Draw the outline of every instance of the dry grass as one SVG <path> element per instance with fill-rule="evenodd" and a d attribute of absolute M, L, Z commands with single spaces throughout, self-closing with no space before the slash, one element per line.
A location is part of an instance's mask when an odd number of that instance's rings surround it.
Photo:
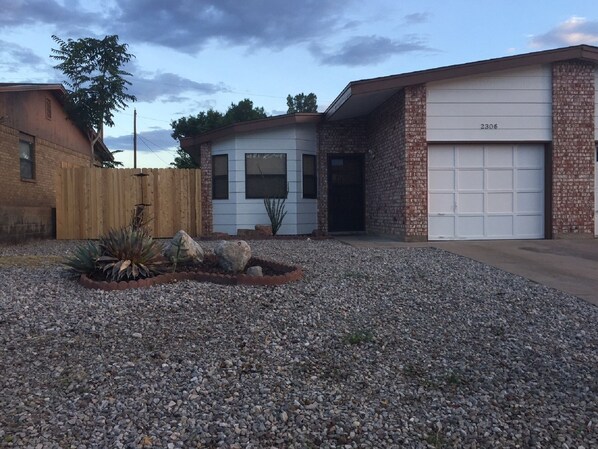
<path fill-rule="evenodd" d="M 23 267 L 46 267 L 60 265 L 64 258 L 57 256 L 43 256 L 27 255 L 25 256 L 0 256 L 0 268 Z"/>

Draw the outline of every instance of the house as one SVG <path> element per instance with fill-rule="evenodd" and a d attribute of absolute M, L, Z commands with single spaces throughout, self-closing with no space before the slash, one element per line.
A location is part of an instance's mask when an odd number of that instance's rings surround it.
<path fill-rule="evenodd" d="M 282 182 L 288 183 L 287 215 L 280 234 L 301 234 L 316 229 L 324 233 L 363 233 L 385 235 L 406 241 L 474 239 L 525 239 L 595 237 L 596 142 L 598 138 L 598 47 L 581 45 L 358 81 L 350 82 L 323 114 L 294 114 L 237 124 L 181 140 L 181 145 L 204 169 L 205 229 L 233 234 L 236 230 L 268 221 L 259 199 L 265 194 L 253 185 L 262 173 L 263 187 L 271 194 L 279 195 Z"/>
<path fill-rule="evenodd" d="M 57 170 L 62 167 L 91 166 L 91 143 L 88 131 L 80 128 L 70 121 L 64 108 L 66 92 L 61 84 L 32 84 L 0 83 L 0 165 L 3 171 L 0 181 L 0 241 L 12 241 L 32 237 L 48 237 L 54 234 L 53 209 L 55 205 L 55 175 Z M 101 140 L 94 147 L 94 163 L 99 165 L 103 161 L 113 160 L 112 155 Z"/>

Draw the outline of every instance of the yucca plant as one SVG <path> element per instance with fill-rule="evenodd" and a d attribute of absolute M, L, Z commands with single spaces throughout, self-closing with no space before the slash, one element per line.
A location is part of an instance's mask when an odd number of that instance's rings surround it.
<path fill-rule="evenodd" d="M 111 281 L 130 280 L 150 277 L 160 272 L 165 261 L 162 255 L 162 245 L 152 239 L 149 233 L 145 228 L 135 229 L 131 225 L 118 229 L 113 229 L 99 239 L 99 247 L 102 255 L 96 260 L 106 279 Z"/>
<path fill-rule="evenodd" d="M 78 274 L 91 274 L 97 270 L 98 266 L 98 260 L 102 255 L 99 246 L 94 242 L 89 241 L 77 246 L 74 250 L 72 256 L 68 257 L 64 263 L 66 265 L 71 268 L 71 270 Z"/>

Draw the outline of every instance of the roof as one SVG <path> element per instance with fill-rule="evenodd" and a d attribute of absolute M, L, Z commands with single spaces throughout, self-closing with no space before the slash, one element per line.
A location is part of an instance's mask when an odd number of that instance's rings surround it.
<path fill-rule="evenodd" d="M 421 84 L 448 79 L 482 74 L 495 71 L 511 69 L 533 65 L 548 64 L 561 61 L 572 60 L 579 60 L 598 64 L 598 47 L 586 45 L 574 46 L 486 60 L 394 75 L 350 82 L 331 104 L 325 112 L 327 120 L 337 120 L 367 115 L 399 91 L 407 86 Z"/>
<path fill-rule="evenodd" d="M 269 117 L 261 119 L 234 123 L 230 125 L 212 130 L 198 135 L 182 138 L 180 142 L 183 149 L 203 143 L 229 137 L 241 133 L 246 133 L 253 132 L 285 126 L 301 124 L 318 124 L 323 118 L 325 114 L 319 113 L 294 113 Z"/>
<path fill-rule="evenodd" d="M 40 83 L 0 83 L 0 92 L 14 92 L 37 91 L 51 91 L 63 107 L 66 102 L 67 92 L 62 84 Z M 103 161 L 113 161 L 114 157 L 103 141 L 103 139 L 99 139 L 95 144 L 94 149 L 98 157 Z M 76 125 L 90 141 L 91 132 Z"/>

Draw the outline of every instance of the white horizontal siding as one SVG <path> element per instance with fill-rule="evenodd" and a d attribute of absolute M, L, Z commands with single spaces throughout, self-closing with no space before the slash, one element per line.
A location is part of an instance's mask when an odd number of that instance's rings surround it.
<path fill-rule="evenodd" d="M 427 141 L 544 141 L 551 140 L 552 126 L 552 99 L 551 72 L 549 66 L 535 66 L 431 83 L 427 84 Z M 491 125 L 491 129 L 483 129 L 484 125 Z"/>
<path fill-rule="evenodd" d="M 287 158 L 287 179 L 289 194 L 285 204 L 286 215 L 278 234 L 285 235 L 311 233 L 317 226 L 317 212 L 316 199 L 302 199 L 302 154 L 316 154 L 316 128 L 312 125 L 299 125 L 242 135 L 213 143 L 212 155 L 228 154 L 229 168 L 229 200 L 213 200 L 213 223 L 214 231 L 236 234 L 238 229 L 252 229 L 257 224 L 268 224 L 269 220 L 262 199 L 245 199 L 245 153 L 285 153 Z"/>

